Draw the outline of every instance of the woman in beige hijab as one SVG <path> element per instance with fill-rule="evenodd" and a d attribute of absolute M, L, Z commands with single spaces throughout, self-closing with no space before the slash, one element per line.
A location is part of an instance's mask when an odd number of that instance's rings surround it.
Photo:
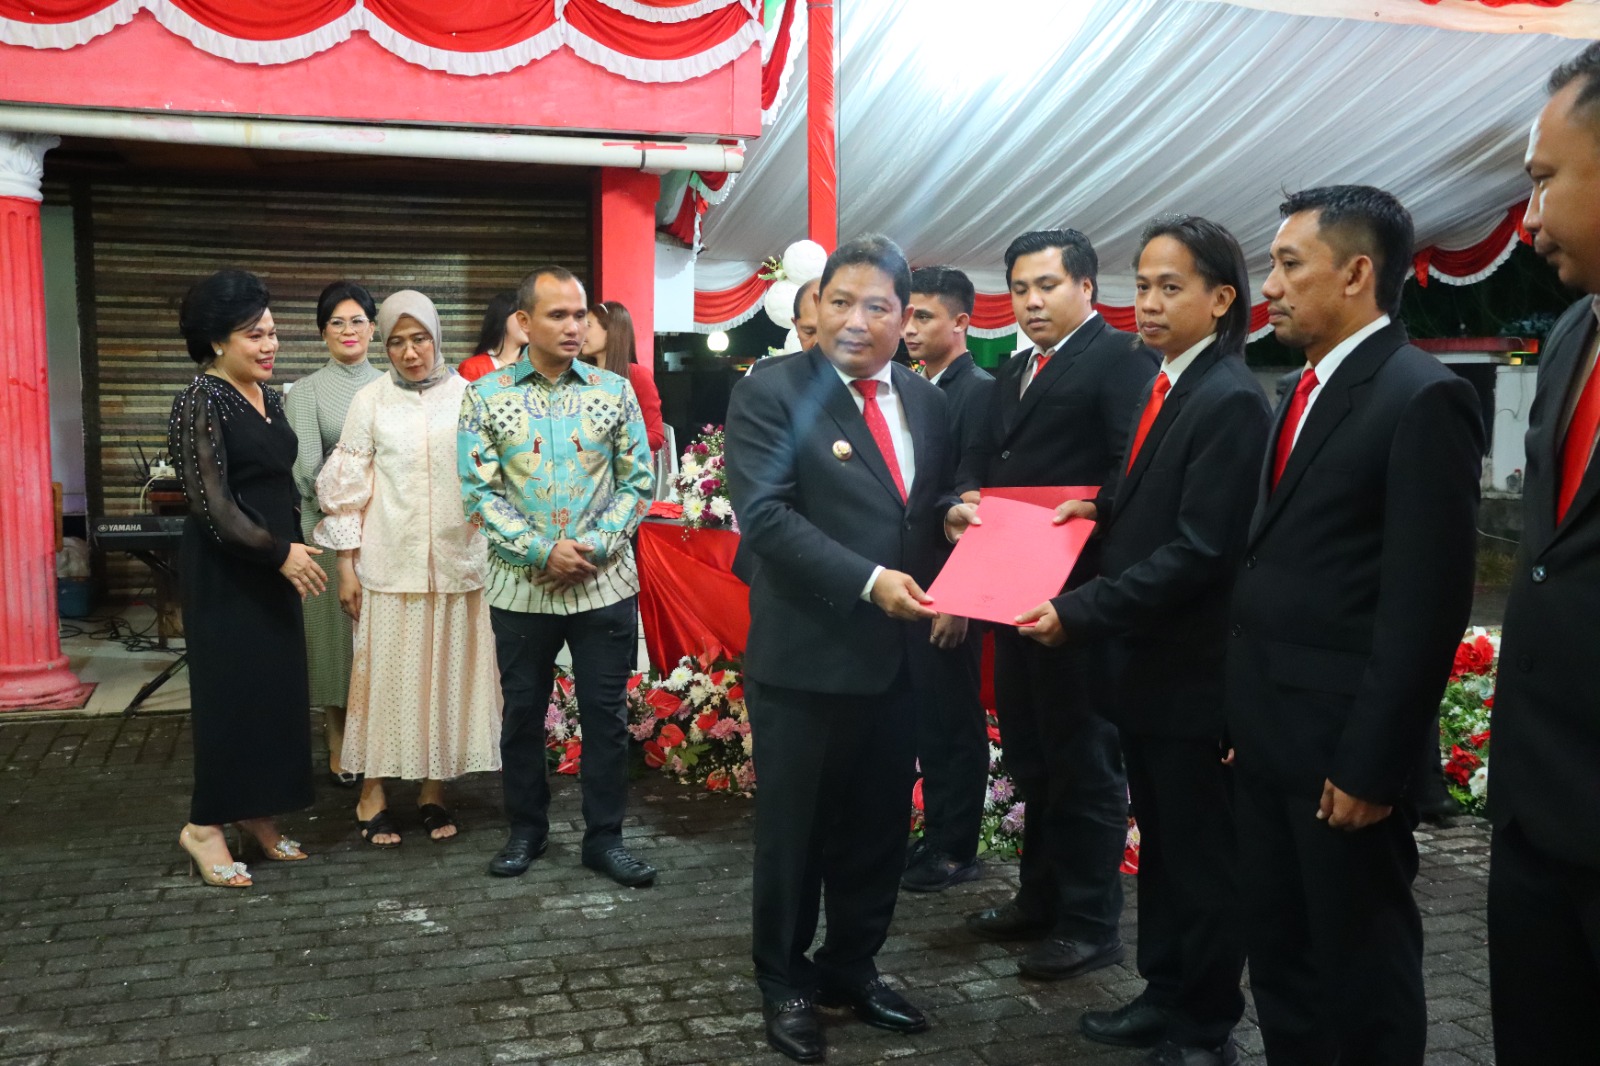
<path fill-rule="evenodd" d="M 356 393 L 337 446 L 317 480 L 317 497 L 326 516 L 314 533 L 318 543 L 339 551 L 341 605 L 357 622 L 343 755 L 344 767 L 366 775 L 355 815 L 365 842 L 378 847 L 397 847 L 401 838 L 385 792 L 385 778 L 421 779 L 418 812 L 433 841 L 449 840 L 458 831 L 444 800 L 444 781 L 468 772 L 499 769 L 500 692 L 487 602 L 482 592 L 487 566 L 487 541 L 463 516 L 456 466 L 457 419 L 467 382 L 452 370 L 444 355 L 438 315 L 431 300 L 416 291 L 401 290 L 382 302 L 376 320 L 390 366 L 387 374 Z"/>

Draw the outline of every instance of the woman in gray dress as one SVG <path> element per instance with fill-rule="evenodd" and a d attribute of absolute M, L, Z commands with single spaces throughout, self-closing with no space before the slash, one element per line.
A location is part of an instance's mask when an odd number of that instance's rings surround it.
<path fill-rule="evenodd" d="M 332 358 L 326 365 L 295 383 L 287 392 L 286 415 L 299 441 L 293 474 L 301 499 L 300 523 L 308 544 L 315 525 L 324 517 L 318 506 L 314 485 L 326 459 L 338 442 L 351 401 L 358 390 L 383 374 L 367 358 L 376 316 L 376 304 L 367 289 L 350 281 L 337 281 L 323 290 L 317 305 L 317 326 Z M 351 619 L 339 608 L 337 563 L 332 552 L 315 561 L 326 571 L 329 594 L 312 598 L 305 603 L 305 635 L 308 661 L 311 705 L 323 708 L 330 776 L 344 787 L 354 786 L 358 775 L 344 769 L 340 757 L 352 663 L 353 640 Z"/>

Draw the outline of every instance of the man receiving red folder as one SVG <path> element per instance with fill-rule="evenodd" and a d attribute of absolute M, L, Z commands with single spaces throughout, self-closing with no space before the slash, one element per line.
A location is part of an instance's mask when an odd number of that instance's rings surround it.
<path fill-rule="evenodd" d="M 1105 707 L 1119 727 L 1129 786 L 1141 833 L 1137 961 L 1147 988 L 1117 1010 L 1089 1012 L 1080 1023 L 1086 1036 L 1109 1044 L 1156 1047 L 1145 1063 L 1179 1066 L 1213 1066 L 1237 1061 L 1231 1033 L 1244 1011 L 1240 980 L 1245 954 L 1234 905 L 1237 894 L 1230 772 L 1223 764 L 1223 696 L 1227 591 L 1243 547 L 1270 421 L 1266 397 L 1243 362 L 1250 303 L 1245 258 L 1228 231 L 1205 219 L 1186 216 L 1158 219 L 1146 229 L 1135 261 L 1139 334 L 1165 358 L 1131 421 L 1129 457 L 1095 500 L 1062 504 L 1056 516 L 1096 518 L 1103 536 L 1101 576 L 1018 617 L 1021 630 L 1046 646 L 1111 635 L 1112 694 Z"/>

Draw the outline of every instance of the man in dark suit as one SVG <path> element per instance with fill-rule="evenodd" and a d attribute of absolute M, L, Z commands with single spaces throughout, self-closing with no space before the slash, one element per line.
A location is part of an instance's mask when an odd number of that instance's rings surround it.
<path fill-rule="evenodd" d="M 799 1062 L 822 1061 L 825 1046 L 813 1004 L 848 1006 L 868 1024 L 910 1034 L 927 1028 L 925 1016 L 879 978 L 874 959 L 888 932 L 904 862 L 916 740 L 908 657 L 916 623 L 935 617 L 926 593 L 948 508 L 954 460 L 944 395 L 922 377 L 889 363 L 909 313 L 910 273 L 900 250 L 885 237 L 868 237 L 844 245 L 830 256 L 822 278 L 817 345 L 737 383 L 726 422 L 728 478 L 751 583 L 751 624 L 744 665 L 759 785 L 755 819 L 753 955 L 770 1045 Z M 813 959 L 807 957 L 818 924 L 820 896 L 826 896 L 827 933 Z"/>
<path fill-rule="evenodd" d="M 1600 73 L 1600 43 L 1557 69 L 1549 80 L 1550 99 L 1533 127 L 1526 163 L 1534 188 L 1523 224 L 1564 283 L 1586 294 L 1555 324 L 1544 345 L 1526 441 L 1523 536 L 1506 614 L 1494 711 L 1491 816 L 1494 822 L 1489 893 L 1490 976 L 1497 1062 L 1503 1066 L 1596 1061 L 1600 1040 L 1593 1015 L 1600 998 L 1600 783 L 1593 760 L 1600 747 L 1600 708 L 1588 676 L 1600 638 L 1600 468 L 1592 459 L 1600 426 L 1600 374 L 1594 373 L 1600 332 Z"/>
<path fill-rule="evenodd" d="M 1228 735 L 1236 750 L 1236 811 L 1251 983 L 1269 1063 L 1285 1066 L 1421 1066 L 1428 1029 L 1421 970 L 1422 930 L 1411 887 L 1418 866 L 1412 780 L 1468 617 L 1472 597 L 1478 482 L 1485 435 L 1472 386 L 1410 343 L 1394 321 L 1414 239 L 1410 215 L 1391 195 L 1367 186 L 1335 186 L 1297 193 L 1285 201 L 1263 292 L 1278 340 L 1305 353 L 1307 365 L 1294 392 L 1276 413 L 1230 612 L 1226 696 Z"/>
<path fill-rule="evenodd" d="M 1095 658 L 1085 645 L 1048 649 L 1010 629 L 995 630 L 995 694 L 1005 763 L 1027 804 L 1019 892 L 1012 902 L 968 916 L 968 930 L 989 939 L 1037 941 L 1018 963 L 1022 974 L 1042 980 L 1070 978 L 1119 961 L 1124 951 L 1117 931 L 1123 898 L 1119 870 L 1126 835 L 1127 792 L 1115 728 L 1090 703 L 1090 670 Z M 1025 233 L 1006 249 L 1007 278 L 1018 323 L 1034 345 L 999 368 L 987 426 L 963 458 L 958 487 L 970 502 L 986 487 L 1105 485 L 1122 464 L 1134 413 L 1148 389 L 1157 357 L 1130 335 L 1113 329 L 1093 310 L 1098 260 L 1088 239 L 1074 229 Z M 1091 544 L 1067 584 L 1072 589 L 1095 575 L 1097 550 Z"/>
<path fill-rule="evenodd" d="M 1158 219 L 1145 230 L 1135 264 L 1140 337 L 1164 358 L 1135 422 L 1129 460 L 1094 502 L 1073 501 L 1059 507 L 1057 519 L 1097 518 L 1103 543 L 1101 576 L 1017 619 L 1023 632 L 1046 646 L 1109 635 L 1113 694 L 1106 704 L 1119 729 L 1134 811 L 1141 830 L 1137 957 L 1145 991 L 1120 1009 L 1086 1013 L 1080 1026 L 1091 1039 L 1115 1045 L 1152 1047 L 1149 1066 L 1229 1066 L 1238 1060 L 1231 1032 L 1242 1016 L 1244 948 L 1239 924 L 1231 774 L 1225 765 L 1223 693 L 1228 591 L 1241 556 L 1271 416 L 1265 395 L 1245 365 L 1243 353 L 1249 330 L 1249 280 L 1242 251 L 1227 230 L 1205 219 L 1182 216 Z"/>
<path fill-rule="evenodd" d="M 981 876 L 977 850 L 988 778 L 989 754 L 986 713 L 981 700 L 982 629 L 963 618 L 939 614 L 913 660 L 913 677 L 920 692 L 916 747 L 923 782 L 924 834 L 913 846 L 901 885 L 909 891 L 936 892 Z M 911 314 L 903 335 L 910 359 L 922 362 L 922 375 L 939 387 L 949 402 L 953 433 L 959 453 L 977 438 L 988 415 L 994 378 L 974 362 L 966 346 L 966 334 L 975 301 L 975 288 L 965 273 L 943 265 L 916 269 L 912 274 Z"/>

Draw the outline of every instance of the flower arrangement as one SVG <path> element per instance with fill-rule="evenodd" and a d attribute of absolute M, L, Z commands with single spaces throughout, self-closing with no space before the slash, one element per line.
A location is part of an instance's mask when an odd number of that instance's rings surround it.
<path fill-rule="evenodd" d="M 1499 635 L 1497 631 L 1477 628 L 1458 646 L 1451 675 L 1441 702 L 1440 715 L 1440 737 L 1441 763 L 1448 791 L 1466 813 L 1481 814 L 1487 804 L 1490 743 L 1490 722 L 1493 706 Z"/>
<path fill-rule="evenodd" d="M 666 677 L 646 679 L 637 675 L 633 683 L 640 698 L 630 700 L 630 734 L 643 745 L 645 765 L 667 772 L 685 784 L 700 785 L 708 790 L 749 794 L 755 787 L 755 773 L 751 757 L 750 726 L 739 673 L 733 663 L 708 656 L 698 658 L 685 656 Z"/>
<path fill-rule="evenodd" d="M 706 425 L 697 439 L 686 448 L 680 460 L 679 472 L 674 478 L 673 487 L 683 508 L 682 522 L 686 528 L 701 528 L 709 526 L 735 526 L 734 513 L 726 482 L 724 449 L 725 439 L 723 426 Z"/>
<path fill-rule="evenodd" d="M 557 677 L 545 718 L 546 754 L 548 768 L 555 773 L 572 775 L 578 773 L 581 760 L 582 742 L 573 677 L 565 671 L 560 671 Z"/>

